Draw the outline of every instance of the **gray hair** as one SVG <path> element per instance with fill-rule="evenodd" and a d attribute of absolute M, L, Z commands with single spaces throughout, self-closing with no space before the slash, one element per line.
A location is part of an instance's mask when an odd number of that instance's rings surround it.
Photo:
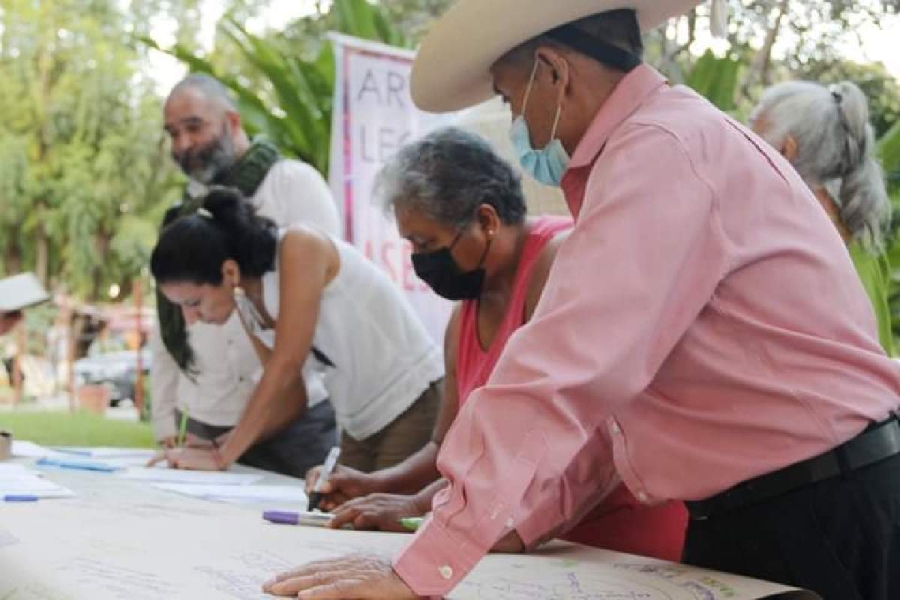
<path fill-rule="evenodd" d="M 423 138 L 401 148 L 381 170 L 376 179 L 375 193 L 387 212 L 399 210 L 418 210 L 431 219 L 443 225 L 460 228 L 468 224 L 474 219 L 477 207 L 485 203 L 495 208 L 503 224 L 514 225 L 523 223 L 526 212 L 526 204 L 519 177 L 508 163 L 496 154 L 485 140 L 478 136 L 456 127 L 448 127 L 434 131 Z"/>
<path fill-rule="evenodd" d="M 205 98 L 219 103 L 228 110 L 236 112 L 237 108 L 229 90 L 216 78 L 204 73 L 191 73 L 175 85 L 169 94 L 169 98 L 186 89 L 198 90 Z"/>
<path fill-rule="evenodd" d="M 775 85 L 764 92 L 753 118 L 761 117 L 766 128 L 762 135 L 775 147 L 781 147 L 788 135 L 796 140 L 799 151 L 792 164 L 809 186 L 824 188 L 838 206 L 840 219 L 853 237 L 872 250 L 881 249 L 883 228 L 890 215 L 890 205 L 881 168 L 874 155 L 875 147 L 874 131 L 869 122 L 868 102 L 864 94 L 854 83 L 844 82 L 828 87 L 815 83 L 796 81 Z"/>

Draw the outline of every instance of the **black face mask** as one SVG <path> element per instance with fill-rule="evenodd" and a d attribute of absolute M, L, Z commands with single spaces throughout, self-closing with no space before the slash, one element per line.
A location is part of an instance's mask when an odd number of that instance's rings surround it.
<path fill-rule="evenodd" d="M 452 301 L 474 299 L 480 297 L 485 277 L 485 272 L 483 264 L 491 243 L 490 239 L 478 265 L 473 271 L 462 272 L 454 261 L 451 251 L 460 238 L 461 232 L 449 246 L 427 253 L 414 253 L 411 257 L 413 266 L 417 276 L 429 286 L 435 293 L 444 298 Z"/>

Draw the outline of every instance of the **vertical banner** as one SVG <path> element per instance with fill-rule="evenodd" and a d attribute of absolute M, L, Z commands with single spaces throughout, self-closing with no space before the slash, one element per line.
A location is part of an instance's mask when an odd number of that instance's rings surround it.
<path fill-rule="evenodd" d="M 340 210 L 345 238 L 384 270 L 405 293 L 435 341 L 442 347 L 443 334 L 453 304 L 434 294 L 414 273 L 410 258 L 411 247 L 399 234 L 392 218 L 383 210 L 374 194 L 375 178 L 382 165 L 402 146 L 440 125 L 451 121 L 452 116 L 427 114 L 416 109 L 410 97 L 409 80 L 414 52 L 332 33 L 336 67 L 329 177 L 332 190 Z"/>

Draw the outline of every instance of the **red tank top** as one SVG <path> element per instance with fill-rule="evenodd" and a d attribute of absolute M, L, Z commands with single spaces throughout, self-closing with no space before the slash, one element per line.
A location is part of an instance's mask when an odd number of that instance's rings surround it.
<path fill-rule="evenodd" d="M 640 503 L 624 485 L 620 484 L 606 499 L 597 506 L 576 526 L 562 537 L 567 540 L 616 551 L 649 556 L 671 561 L 680 561 L 687 522 L 687 512 L 682 502 L 670 502 L 655 506 L 647 506 Z M 472 391 L 485 385 L 511 335 L 526 322 L 525 304 L 528 288 L 537 258 L 548 242 L 559 233 L 572 227 L 571 219 L 556 217 L 540 217 L 529 224 L 507 311 L 489 347 L 485 350 L 480 344 L 477 326 L 477 300 L 467 300 L 461 304 L 456 369 L 457 387 L 460 407 L 464 404 Z"/>
<path fill-rule="evenodd" d="M 456 374 L 459 405 L 463 405 L 472 391 L 484 385 L 494 368 L 510 336 L 526 322 L 525 305 L 529 283 L 538 258 L 548 242 L 561 232 L 571 228 L 573 224 L 570 218 L 545 216 L 530 221 L 514 281 L 507 311 L 489 347 L 484 350 L 479 340 L 477 324 L 478 316 L 478 300 L 466 300 L 461 303 L 457 355 Z"/>

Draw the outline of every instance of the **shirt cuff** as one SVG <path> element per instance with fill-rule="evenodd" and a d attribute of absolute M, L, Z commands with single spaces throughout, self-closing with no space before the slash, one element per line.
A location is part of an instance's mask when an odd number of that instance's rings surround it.
<path fill-rule="evenodd" d="M 419 596 L 432 597 L 444 596 L 457 586 L 484 556 L 488 550 L 477 547 L 469 540 L 454 536 L 438 522 L 431 518 L 427 522 L 395 558 L 393 565 L 394 569 L 404 582 Z"/>
<path fill-rule="evenodd" d="M 177 435 L 177 429 L 174 422 L 174 414 L 168 414 L 154 419 L 153 424 L 154 434 L 156 441 L 160 441 L 168 437 L 173 437 Z"/>

